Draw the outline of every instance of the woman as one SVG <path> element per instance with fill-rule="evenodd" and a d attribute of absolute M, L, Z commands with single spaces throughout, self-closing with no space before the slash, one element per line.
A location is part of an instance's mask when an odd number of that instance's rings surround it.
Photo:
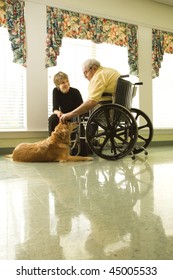
<path fill-rule="evenodd" d="M 56 87 L 53 90 L 53 113 L 49 118 L 49 136 L 52 133 L 59 122 L 60 118 L 63 113 L 67 113 L 73 110 L 83 103 L 83 100 L 81 94 L 78 89 L 70 87 L 70 84 L 69 79 L 67 74 L 63 72 L 58 72 L 54 77 L 54 83 Z"/>
<path fill-rule="evenodd" d="M 63 72 L 58 72 L 54 77 L 54 83 L 56 87 L 53 90 L 53 114 L 49 117 L 48 121 L 49 131 L 49 136 L 58 124 L 60 120 L 61 115 L 65 113 L 67 113 L 73 110 L 79 106 L 83 103 L 83 100 L 81 94 L 79 90 L 70 86 L 70 84 L 69 79 L 67 74 Z M 83 140 L 80 140 L 80 154 L 81 156 L 85 156 L 88 154 L 87 149 L 84 138 Z M 85 132 L 83 127 L 81 127 L 81 132 L 84 136 Z M 74 136 L 76 135 L 72 134 L 71 138 L 76 137 Z"/>

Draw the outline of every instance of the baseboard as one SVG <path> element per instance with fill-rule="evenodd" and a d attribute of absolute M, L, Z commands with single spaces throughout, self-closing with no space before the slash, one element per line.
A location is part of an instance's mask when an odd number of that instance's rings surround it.
<path fill-rule="evenodd" d="M 153 143 L 152 141 L 148 147 L 158 147 L 173 146 L 173 141 L 153 141 Z M 0 148 L 0 155 L 11 154 L 13 151 L 15 147 L 3 147 L 5 148 Z"/>
<path fill-rule="evenodd" d="M 4 147 L 6 148 L 0 148 L 0 155 L 11 154 L 13 152 L 14 148 L 15 147 L 8 147 L 10 148 Z"/>

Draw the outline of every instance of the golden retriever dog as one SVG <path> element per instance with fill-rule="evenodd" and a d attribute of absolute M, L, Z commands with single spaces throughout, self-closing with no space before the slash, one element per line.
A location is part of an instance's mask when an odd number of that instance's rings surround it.
<path fill-rule="evenodd" d="M 45 140 L 34 143 L 22 143 L 17 146 L 16 147 L 13 152 L 12 157 L 14 161 L 23 162 L 53 162 L 60 161 L 58 162 L 75 161 L 89 161 L 94 159 L 92 157 L 72 156 L 70 154 L 70 136 L 72 132 L 78 125 L 78 123 L 74 122 L 72 123 L 68 122 L 66 123 L 59 123 L 56 127 L 55 129 L 50 136 L 46 139 Z"/>

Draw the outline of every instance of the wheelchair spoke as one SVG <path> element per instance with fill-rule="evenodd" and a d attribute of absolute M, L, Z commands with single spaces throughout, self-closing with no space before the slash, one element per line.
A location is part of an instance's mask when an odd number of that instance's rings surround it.
<path fill-rule="evenodd" d="M 117 153 L 117 145 L 114 144 L 116 144 L 114 139 L 112 136 L 110 140 L 111 142 L 111 152 L 112 150 L 115 156 Z"/>
<path fill-rule="evenodd" d="M 100 149 L 100 153 L 101 152 L 107 143 L 109 139 L 110 138 L 106 137 L 101 145 L 99 151 Z"/>
<path fill-rule="evenodd" d="M 148 124 L 142 126 L 138 126 L 138 130 L 141 130 L 148 127 Z"/>
<path fill-rule="evenodd" d="M 103 129 L 107 128 L 106 127 L 99 119 L 95 118 L 94 117 L 93 123 L 99 126 Z"/>
<path fill-rule="evenodd" d="M 147 138 L 143 137 L 142 135 L 138 135 L 138 138 L 145 141 Z"/>
<path fill-rule="evenodd" d="M 107 127 L 110 127 L 111 125 L 111 123 L 110 120 L 111 122 L 110 117 L 110 111 L 106 110 L 104 110 L 105 118 L 106 116 Z"/>
<path fill-rule="evenodd" d="M 95 135 L 95 137 L 97 137 L 98 138 L 106 135 L 106 131 L 105 130 L 101 132 L 97 132 Z"/>

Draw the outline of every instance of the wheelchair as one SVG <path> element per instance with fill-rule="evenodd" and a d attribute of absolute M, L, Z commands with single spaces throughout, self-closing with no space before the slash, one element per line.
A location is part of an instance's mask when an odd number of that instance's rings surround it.
<path fill-rule="evenodd" d="M 112 102 L 100 102 L 99 107 L 87 116 L 79 116 L 79 127 L 76 133 L 76 138 L 72 145 L 72 149 L 76 146 L 79 154 L 80 150 L 80 142 L 82 139 L 86 141 L 91 151 L 101 158 L 108 160 L 118 160 L 130 154 L 132 159 L 135 159 L 135 155 L 144 152 L 145 155 L 149 154 L 146 149 L 152 140 L 153 134 L 153 126 L 149 117 L 142 111 L 132 107 L 132 100 L 136 93 L 137 87 L 143 84 L 142 82 L 136 83 L 132 83 L 125 79 L 129 75 L 123 75 L 118 80 L 115 98 Z M 85 136 L 81 135 L 81 127 L 85 127 Z M 111 94 L 103 92 L 103 96 L 107 96 Z"/>

